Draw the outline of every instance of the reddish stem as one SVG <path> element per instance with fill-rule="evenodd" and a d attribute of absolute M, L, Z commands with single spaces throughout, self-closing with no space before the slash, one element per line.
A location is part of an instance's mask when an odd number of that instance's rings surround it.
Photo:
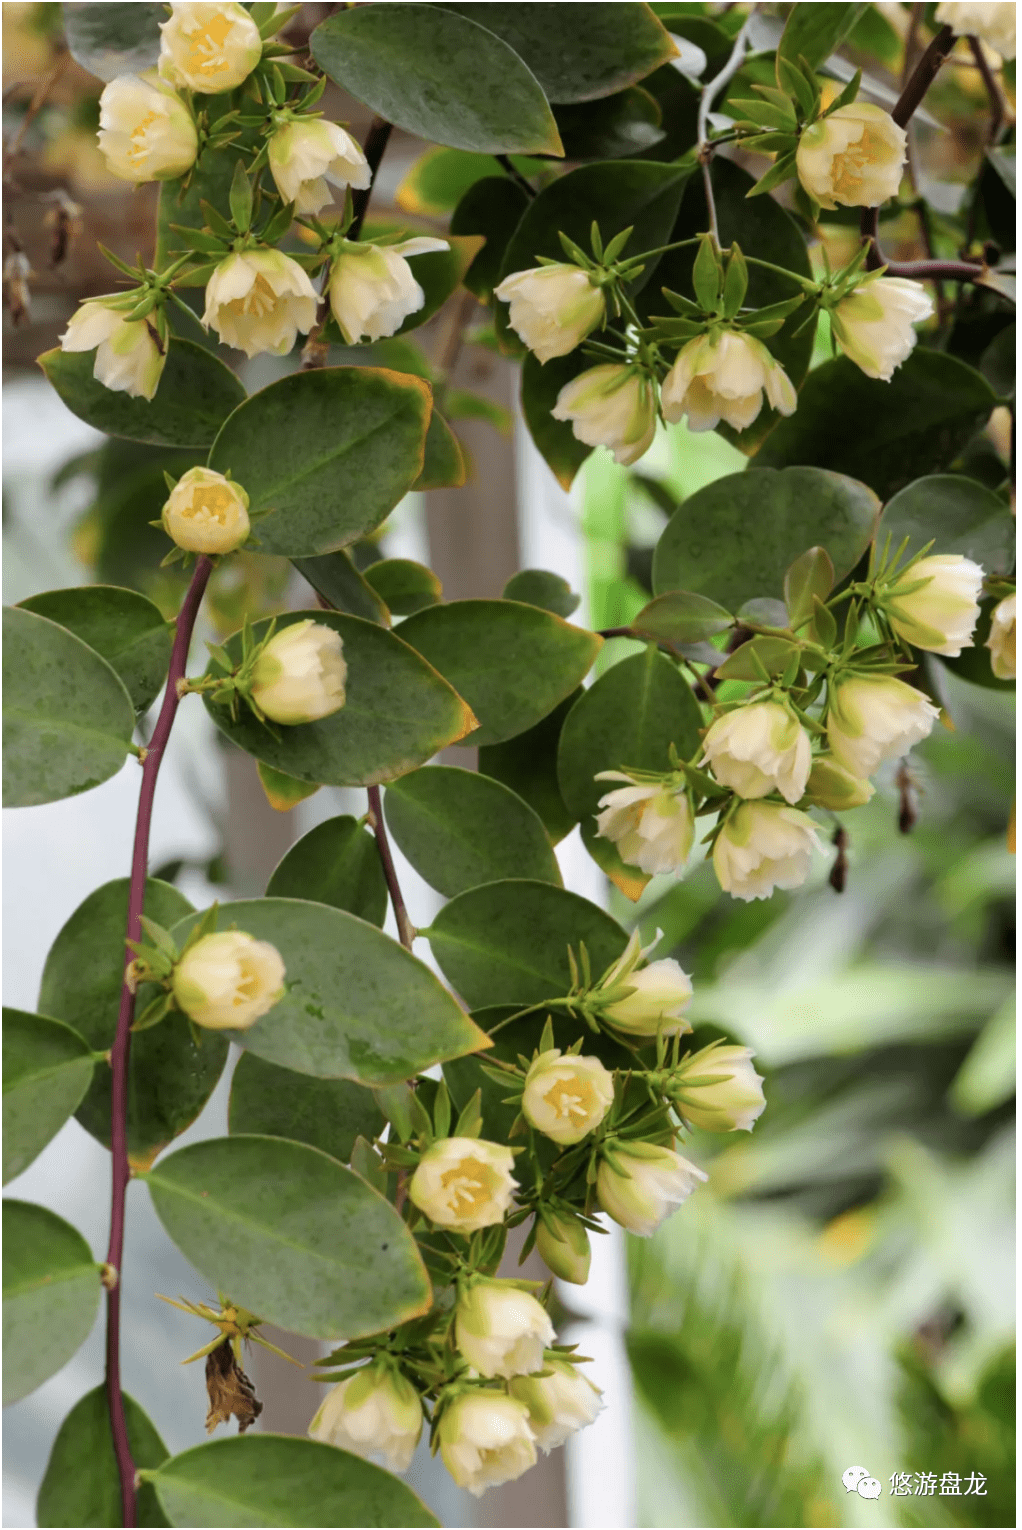
<path fill-rule="evenodd" d="M 407 913 L 401 892 L 384 822 L 379 786 L 370 786 L 368 790 L 370 821 L 376 840 L 378 852 L 394 911 L 401 943 L 407 950 L 411 951 L 416 931 Z"/>
<path fill-rule="evenodd" d="M 121 1488 L 123 1526 L 132 1527 L 136 1524 L 135 1467 L 128 1438 L 120 1375 L 120 1297 L 127 1185 L 130 1179 L 127 1139 L 128 1086 L 131 1033 L 135 1007 L 135 993 L 126 980 L 122 986 L 115 1040 L 111 1052 L 111 1136 L 112 1180 L 110 1234 L 104 1282 L 107 1286 L 106 1381 L 110 1422 Z M 177 683 L 184 675 L 194 624 L 213 565 L 208 557 L 199 557 L 177 620 L 165 694 L 153 735 L 144 752 L 128 901 L 126 940 L 138 940 L 142 931 L 140 920 L 144 905 L 151 820 L 157 778 L 179 703 Z M 133 952 L 125 946 L 126 963 L 133 961 Z"/>

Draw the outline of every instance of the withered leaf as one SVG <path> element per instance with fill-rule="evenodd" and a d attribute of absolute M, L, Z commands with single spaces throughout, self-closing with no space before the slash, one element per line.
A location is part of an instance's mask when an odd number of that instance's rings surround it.
<path fill-rule="evenodd" d="M 206 1417 L 207 1434 L 219 1424 L 229 1422 L 232 1415 L 238 1419 L 239 1433 L 243 1434 L 255 1421 L 262 1411 L 263 1404 L 256 1398 L 252 1383 L 236 1361 L 230 1340 L 226 1338 L 207 1356 L 205 1374 L 210 1407 Z"/>

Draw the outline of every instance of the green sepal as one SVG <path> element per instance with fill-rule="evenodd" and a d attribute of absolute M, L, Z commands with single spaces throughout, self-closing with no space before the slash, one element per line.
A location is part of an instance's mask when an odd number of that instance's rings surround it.
<path fill-rule="evenodd" d="M 132 1033 L 137 1033 L 152 1028 L 163 1020 L 175 1007 L 173 995 L 169 993 L 164 993 L 156 997 L 133 1022 L 131 1029 Z"/>
<path fill-rule="evenodd" d="M 862 77 L 862 70 L 859 69 L 838 96 L 822 114 L 824 118 L 845 106 L 852 104 L 857 99 Z"/>
<path fill-rule="evenodd" d="M 229 194 L 229 203 L 234 224 L 240 233 L 246 233 L 251 225 L 253 202 L 253 190 L 251 181 L 246 171 L 243 161 L 239 158 L 236 162 Z"/>
<path fill-rule="evenodd" d="M 739 247 L 735 242 L 732 246 L 725 279 L 723 297 L 725 318 L 733 318 L 741 308 L 747 292 L 749 280 L 747 264 Z"/>
<path fill-rule="evenodd" d="M 208 228 L 230 244 L 235 239 L 236 231 L 231 225 L 211 203 L 205 200 L 200 200 L 200 207 Z"/>
<path fill-rule="evenodd" d="M 718 309 L 722 275 L 719 257 L 709 236 L 703 236 L 693 265 L 692 280 L 696 296 L 705 312 L 712 313 Z"/>
<path fill-rule="evenodd" d="M 774 164 L 747 193 L 747 198 L 763 194 L 786 181 L 796 174 L 796 152 L 793 148 L 789 153 L 780 156 Z"/>

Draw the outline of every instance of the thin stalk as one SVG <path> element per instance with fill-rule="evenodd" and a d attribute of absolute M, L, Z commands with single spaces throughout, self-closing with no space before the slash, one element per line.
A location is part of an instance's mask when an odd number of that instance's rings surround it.
<path fill-rule="evenodd" d="M 745 58 L 748 33 L 758 8 L 755 4 L 737 35 L 729 58 L 718 74 L 703 86 L 697 117 L 697 135 L 698 157 L 702 172 L 709 228 L 715 244 L 719 248 L 719 227 L 710 171 L 710 164 L 715 146 L 708 139 L 709 117 L 715 98 L 739 70 Z"/>
<path fill-rule="evenodd" d="M 507 176 L 513 180 L 527 195 L 531 199 L 535 198 L 537 194 L 536 190 L 525 176 L 516 168 L 508 155 L 496 154 L 495 158 Z"/>
<path fill-rule="evenodd" d="M 981 43 L 977 37 L 969 36 L 968 40 L 971 51 L 987 92 L 991 110 L 991 120 L 988 132 L 988 144 L 992 146 L 997 140 L 1003 123 L 1005 110 L 1003 94 L 990 68 Z"/>
<path fill-rule="evenodd" d="M 111 1143 L 112 1177 L 110 1235 L 103 1280 L 107 1290 L 106 1355 L 106 1383 L 110 1421 L 121 1491 L 123 1526 L 132 1527 L 136 1524 L 135 1470 L 128 1437 L 120 1375 L 120 1300 L 127 1186 L 130 1178 L 127 1143 L 128 1078 L 135 994 L 126 977 L 122 986 L 115 1039 L 111 1054 Z M 150 830 L 156 782 L 180 699 L 177 682 L 183 679 L 195 621 L 213 565 L 204 555 L 197 560 L 192 579 L 177 619 L 165 693 L 156 726 L 142 757 L 142 780 L 137 811 L 126 924 L 126 941 L 140 939 L 148 860 Z M 126 967 L 134 958 L 126 944 Z"/>
<path fill-rule="evenodd" d="M 369 822 L 375 836 L 381 863 L 398 927 L 401 944 L 411 952 L 416 932 L 407 912 L 401 891 L 386 831 L 381 802 L 379 786 L 372 786 L 368 788 L 369 810 Z"/>

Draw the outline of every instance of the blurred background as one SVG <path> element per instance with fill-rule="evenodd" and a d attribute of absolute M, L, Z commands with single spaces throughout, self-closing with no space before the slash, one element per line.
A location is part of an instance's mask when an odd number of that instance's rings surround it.
<path fill-rule="evenodd" d="M 591 1285 L 561 1291 L 570 1335 L 594 1358 L 607 1405 L 596 1425 L 518 1482 L 471 1501 L 420 1453 L 411 1480 L 447 1525 L 702 1526 L 1013 1525 L 1014 1449 L 1014 876 L 1007 840 L 1012 794 L 1014 695 L 948 676 L 947 717 L 899 778 L 892 769 L 869 806 L 850 815 L 847 890 L 834 893 L 823 856 L 805 889 L 748 906 L 722 898 L 708 866 L 652 883 L 637 906 L 610 888 L 573 833 L 557 847 L 566 883 L 661 941 L 694 977 L 696 1044 L 725 1032 L 756 1049 L 770 1108 L 742 1141 L 695 1133 L 690 1152 L 711 1179 L 651 1241 L 598 1238 Z M 151 249 L 155 188 L 128 189 L 108 175 L 94 142 L 100 86 L 63 49 L 58 4 L 4 4 L 4 602 L 91 580 L 140 588 L 171 614 L 181 594 L 150 521 L 163 501 L 163 467 L 178 472 L 195 458 L 103 439 L 68 413 L 35 367 L 82 298 L 114 288 L 96 241 L 128 260 Z M 560 572 L 583 597 L 576 619 L 594 627 L 621 626 L 647 600 L 651 549 L 673 504 L 745 460 L 719 437 L 664 431 L 638 471 L 620 469 L 600 450 L 565 495 L 533 447 L 516 408 L 516 369 L 490 346 L 486 310 L 464 297 L 415 334 L 428 363 L 447 374 L 447 407 L 471 464 L 467 485 L 408 498 L 357 558 L 405 556 L 431 563 L 449 598 L 497 594 L 520 566 Z M 224 745 L 199 706 L 182 708 L 158 794 L 151 865 L 197 903 L 258 893 L 288 844 L 326 816 L 366 810 L 362 793 L 324 790 L 284 815 L 269 807 L 249 758 Z M 33 1010 L 45 955 L 59 929 L 90 890 L 127 870 L 138 781 L 134 764 L 83 798 L 5 813 L 5 1003 Z M 152 1296 L 209 1296 L 134 1188 L 130 1200 L 124 1379 L 174 1452 L 203 1438 L 205 1396 L 201 1367 L 179 1363 L 208 1338 L 202 1326 Z M 8 1413 L 4 1524 L 32 1526 L 35 1495 L 60 1420 L 102 1374 L 100 1329 L 67 1367 Z M 987 102 L 978 70 L 956 57 L 927 103 L 939 127 L 922 127 L 918 166 L 931 204 L 952 216 L 981 161 Z M 8 1192 L 50 1206 L 80 1229 L 101 1258 L 107 1234 L 108 1155 L 73 1120 Z M 441 230 L 463 188 L 442 152 L 395 133 L 374 192 L 373 216 Z M 303 608 L 311 591 L 284 561 L 244 554 L 215 576 L 203 639 L 233 630 L 243 609 Z M 320 1397 L 304 1378 L 258 1350 L 249 1368 L 266 1408 L 259 1426 L 301 1433 Z M 883 84 L 896 85 L 913 6 L 871 5 L 854 35 Z M 1004 477 L 1005 421 L 997 417 L 966 450 L 970 473 Z M 894 1473 L 958 1473 L 963 1494 L 890 1494 Z M 428 925 L 437 897 L 403 862 L 399 872 L 415 924 Z M 225 1130 L 226 1077 L 200 1118 L 176 1145 Z M 855 1463 L 885 1485 L 880 1506 L 845 1491 L 840 1475 Z M 289 361 L 232 357 L 250 391 L 290 368 Z M 369 113 L 334 90 L 325 109 L 363 138 Z M 903 259 L 921 254 L 919 221 L 908 214 L 887 245 Z M 303 5 L 291 35 L 304 36 L 332 7 Z M 963 1493 L 970 1473 L 984 1477 L 986 1493 Z M 454 750 L 452 761 L 474 767 L 476 751 Z M 1001 76 L 1012 112 L 1013 68 Z M 281 1341 L 307 1360 L 313 1345 Z M 833 226 L 835 251 L 853 231 Z M 618 642 L 602 664 L 631 651 Z"/>

